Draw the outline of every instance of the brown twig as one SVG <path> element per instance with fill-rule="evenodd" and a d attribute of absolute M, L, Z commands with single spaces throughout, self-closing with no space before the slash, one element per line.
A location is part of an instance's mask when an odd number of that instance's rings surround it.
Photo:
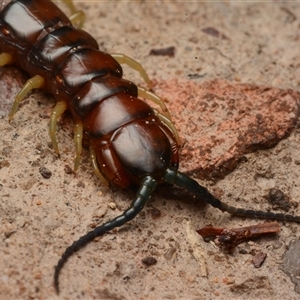
<path fill-rule="evenodd" d="M 214 241 L 220 248 L 224 248 L 227 252 L 231 253 L 237 245 L 243 242 L 260 236 L 265 234 L 276 233 L 280 231 L 279 223 L 275 222 L 266 222 L 268 223 L 263 223 L 255 225 L 250 226 L 231 229 L 214 227 L 210 226 L 206 226 L 196 231 L 203 237 L 205 241 L 215 240 Z"/>

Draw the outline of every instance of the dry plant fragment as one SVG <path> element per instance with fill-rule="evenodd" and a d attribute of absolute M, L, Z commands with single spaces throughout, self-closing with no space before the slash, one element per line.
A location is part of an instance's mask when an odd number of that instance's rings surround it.
<path fill-rule="evenodd" d="M 231 229 L 215 227 L 211 226 L 206 226 L 196 231 L 203 237 L 205 241 L 215 240 L 214 241 L 219 247 L 224 249 L 227 252 L 232 253 L 235 247 L 239 244 L 246 241 L 266 234 L 275 233 L 279 232 L 280 230 L 279 224 L 276 222 L 269 222 L 265 223 L 262 223 L 250 226 Z"/>

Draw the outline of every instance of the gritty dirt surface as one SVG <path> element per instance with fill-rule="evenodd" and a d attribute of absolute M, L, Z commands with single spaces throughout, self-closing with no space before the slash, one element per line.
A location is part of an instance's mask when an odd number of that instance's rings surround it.
<path fill-rule="evenodd" d="M 300 239 L 299 225 L 290 223 L 281 224 L 281 232 L 239 245 L 232 255 L 224 254 L 213 243 L 205 243 L 195 230 L 209 224 L 219 227 L 235 228 L 255 224 L 261 221 L 230 217 L 175 189 L 163 186 L 155 193 L 141 214 L 123 227 L 97 239 L 72 257 L 62 271 L 60 279 L 61 294 L 56 296 L 53 285 L 53 270 L 60 256 L 68 245 L 96 226 L 122 213 L 132 200 L 132 194 L 103 186 L 93 173 L 87 150 L 84 150 L 81 167 L 77 175 L 71 174 L 74 154 L 71 117 L 67 115 L 61 121 L 57 135 L 61 154 L 60 160 L 53 154 L 48 133 L 49 114 L 54 104 L 53 98 L 39 91 L 31 94 L 23 103 L 11 123 L 5 118 L 0 119 L 1 138 L 0 143 L 0 269 L 0 299 L 251 299 L 300 299 L 288 274 L 297 274 L 297 269 L 289 270 L 289 265 L 282 266 L 286 252 L 291 242 Z M 163 92 L 159 83 L 178 83 L 185 90 L 183 102 L 195 97 L 191 85 L 202 86 L 213 80 L 226 80 L 230 85 L 245 84 L 275 88 L 296 93 L 300 91 L 299 50 L 300 5 L 295 1 L 284 2 L 270 1 L 261 3 L 221 1 L 215 3 L 163 1 L 78 1 L 75 5 L 86 12 L 87 18 L 84 28 L 96 38 L 102 49 L 111 53 L 124 53 L 141 62 L 151 78 L 155 79 L 157 92 Z M 300 149 L 300 130 L 293 120 L 294 130 L 288 130 L 289 136 L 272 148 L 245 154 L 236 168 L 223 179 L 215 182 L 193 177 L 228 204 L 246 208 L 269 210 L 268 196 L 271 189 L 279 189 L 292 202 L 288 213 L 300 215 L 299 199 Z M 175 46 L 175 57 L 149 55 L 151 49 L 165 48 Z M 254 268 L 251 258 L 261 252 L 268 256 L 260 268 Z M 125 77 L 139 84 L 144 84 L 139 76 L 125 67 Z M 197 136 L 199 144 L 209 132 L 202 127 Z M 216 151 L 222 155 L 229 150 L 220 143 Z M 182 126 L 179 130 L 183 141 L 187 139 Z M 168 99 L 171 114 L 174 106 L 173 99 Z M 213 32 L 204 28 L 213 28 L 221 33 L 216 36 Z M 183 162 L 181 170 L 186 171 L 187 162 Z M 197 167 L 200 155 L 193 164 Z M 16 85 L 22 77 L 16 77 Z M 198 143 L 195 135 L 192 143 Z M 173 91 L 179 91 L 176 84 Z M 295 113 L 289 116 L 295 119 Z"/>

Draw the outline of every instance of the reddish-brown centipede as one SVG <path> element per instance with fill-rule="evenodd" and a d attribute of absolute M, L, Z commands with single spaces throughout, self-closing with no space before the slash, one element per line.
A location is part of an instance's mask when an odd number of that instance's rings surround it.
<path fill-rule="evenodd" d="M 152 93 L 122 78 L 122 69 L 119 63 L 125 63 L 139 71 L 149 86 L 151 82 L 142 67 L 132 59 L 124 55 L 110 55 L 99 50 L 97 43 L 88 33 L 74 27 L 64 13 L 50 1 L 29 0 L 11 1 L 1 1 L 0 24 L 0 66 L 12 64 L 26 71 L 31 77 L 17 96 L 8 119 L 12 120 L 20 102 L 31 89 L 40 88 L 52 94 L 57 102 L 50 117 L 50 134 L 54 150 L 58 154 L 58 147 L 55 135 L 57 120 L 67 109 L 71 111 L 75 121 L 74 129 L 76 154 L 74 170 L 78 169 L 81 153 L 83 135 L 87 136 L 90 146 L 93 168 L 102 181 L 124 188 L 137 190 L 136 198 L 123 214 L 91 231 L 67 248 L 56 266 L 54 275 L 55 287 L 58 292 L 60 271 L 70 256 L 95 238 L 131 220 L 141 211 L 157 185 L 162 182 L 167 182 L 184 188 L 220 210 L 239 216 L 300 222 L 300 217 L 259 211 L 239 209 L 227 205 L 212 196 L 207 190 L 192 179 L 177 171 L 179 160 L 179 138 L 168 111 L 161 99 Z M 139 98 L 146 98 L 160 106 L 160 111 L 154 109 Z M 76 23 L 82 19 L 79 14 L 73 14 L 72 21 Z"/>

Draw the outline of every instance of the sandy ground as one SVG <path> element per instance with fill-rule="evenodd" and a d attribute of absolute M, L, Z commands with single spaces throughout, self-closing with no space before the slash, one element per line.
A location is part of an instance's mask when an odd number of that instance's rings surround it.
<path fill-rule="evenodd" d="M 281 224 L 281 233 L 239 245 L 232 255 L 224 254 L 213 243 L 205 243 L 194 230 L 208 224 L 217 226 L 236 227 L 259 223 L 258 221 L 234 218 L 179 194 L 162 188 L 154 195 L 142 214 L 125 226 L 91 243 L 71 258 L 60 275 L 61 294 L 56 296 L 53 286 L 53 270 L 60 256 L 66 247 L 97 225 L 121 213 L 130 204 L 133 194 L 105 188 L 93 174 L 86 150 L 83 155 L 83 161 L 79 172 L 76 176 L 67 171 L 73 162 L 72 118 L 64 117 L 57 134 L 62 157 L 58 160 L 53 153 L 48 132 L 48 117 L 55 100 L 39 91 L 26 99 L 10 125 L 5 117 L 0 120 L 0 216 L 1 226 L 0 254 L 0 299 L 249 299 L 300 299 L 291 278 L 281 270 L 284 256 L 291 242 L 299 239 L 300 232 L 298 224 Z M 262 3 L 223 1 L 212 3 L 193 1 L 77 1 L 76 6 L 86 12 L 87 18 L 84 28 L 94 36 L 105 51 L 125 53 L 141 62 L 151 78 L 159 82 L 176 79 L 200 84 L 207 80 L 219 78 L 233 82 L 263 85 L 300 91 L 299 48 L 300 5 L 295 2 L 266 1 Z M 246 159 L 231 173 L 217 182 L 199 181 L 229 204 L 258 209 L 271 209 L 265 198 L 270 188 L 278 187 L 296 203 L 300 201 L 299 173 L 300 133 L 297 128 L 274 148 L 245 155 Z M 175 46 L 175 57 L 149 56 L 150 49 Z M 261 250 L 268 257 L 261 268 L 255 268 L 251 262 L 253 255 Z M 226 39 L 212 36 L 200 30 L 207 27 L 213 27 L 225 35 Z M 126 77 L 142 85 L 139 76 L 125 68 Z M 156 265 L 146 267 L 141 260 L 147 257 L 156 257 Z M 49 180 L 41 177 L 40 166 L 52 171 Z M 290 212 L 300 215 L 300 209 L 294 208 Z"/>

